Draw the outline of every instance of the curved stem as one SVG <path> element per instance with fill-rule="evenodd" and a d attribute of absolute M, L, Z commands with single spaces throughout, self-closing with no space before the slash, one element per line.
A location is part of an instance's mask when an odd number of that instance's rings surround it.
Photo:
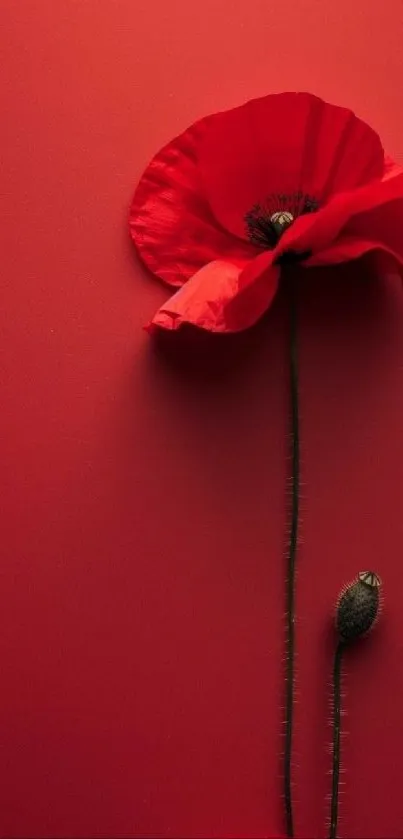
<path fill-rule="evenodd" d="M 298 385 L 297 321 L 296 292 L 293 279 L 291 276 L 290 293 L 291 297 L 290 310 L 290 388 L 291 410 L 291 509 L 290 534 L 287 555 L 286 608 L 286 676 L 285 721 L 284 787 L 286 828 L 288 838 L 294 836 L 291 778 L 292 743 L 293 733 L 295 634 L 295 572 L 298 537 L 300 481 L 300 451 Z"/>
<path fill-rule="evenodd" d="M 333 721 L 333 756 L 332 779 L 331 815 L 330 830 L 329 835 L 330 839 L 336 839 L 337 835 L 338 808 L 339 798 L 340 755 L 341 715 L 341 674 L 342 658 L 345 647 L 344 643 L 340 641 L 337 646 L 334 660 L 333 683 L 333 696 L 334 700 Z"/>

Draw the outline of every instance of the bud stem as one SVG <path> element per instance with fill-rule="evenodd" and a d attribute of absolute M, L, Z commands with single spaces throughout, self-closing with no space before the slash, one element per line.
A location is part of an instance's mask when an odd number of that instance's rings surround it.
<path fill-rule="evenodd" d="M 334 660 L 333 681 L 333 698 L 334 702 L 333 717 L 333 756 L 332 779 L 331 816 L 329 839 L 337 839 L 338 806 L 339 800 L 340 753 L 341 725 L 341 677 L 342 659 L 346 644 L 340 640 L 336 648 Z"/>

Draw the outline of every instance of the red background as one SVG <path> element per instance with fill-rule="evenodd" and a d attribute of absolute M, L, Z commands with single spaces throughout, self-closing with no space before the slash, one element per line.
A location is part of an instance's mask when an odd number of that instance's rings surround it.
<path fill-rule="evenodd" d="M 183 362 L 180 351 L 159 351 L 141 329 L 167 294 L 138 264 L 127 233 L 127 212 L 133 188 L 148 159 L 161 145 L 199 116 L 274 90 L 302 88 L 354 108 L 380 131 L 389 152 L 403 159 L 402 2 L 236 0 L 2 0 L 3 126 L 1 136 L 3 176 L 1 338 L 2 557 L 0 575 L 0 836 L 5 837 L 264 837 L 282 829 L 280 792 L 286 436 L 286 306 L 281 294 L 266 320 L 246 336 L 227 342 L 196 339 Z M 398 837 L 403 835 L 402 770 L 403 635 L 401 577 L 403 451 L 402 434 L 403 296 L 397 281 L 372 281 L 357 269 L 309 274 L 300 297 L 300 345 L 304 494 L 298 581 L 298 696 L 295 744 L 296 825 L 299 836 L 325 836 L 329 727 L 328 693 L 333 643 L 329 622 L 338 588 L 363 567 L 375 568 L 384 578 L 386 608 L 376 633 L 346 660 L 345 782 L 340 833 L 349 837 Z"/>

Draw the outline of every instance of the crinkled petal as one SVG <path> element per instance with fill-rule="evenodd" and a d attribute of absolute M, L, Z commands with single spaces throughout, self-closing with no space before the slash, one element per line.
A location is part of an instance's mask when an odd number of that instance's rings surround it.
<path fill-rule="evenodd" d="M 241 284 L 242 269 L 228 262 L 216 260 L 201 269 L 161 307 L 149 326 L 149 332 L 159 328 L 170 330 L 177 330 L 186 323 L 208 331 L 226 333 L 242 331 L 253 325 L 265 312 L 271 304 L 278 287 L 279 267 L 271 265 L 261 266 L 261 270 L 257 270 L 252 282 Z"/>
<path fill-rule="evenodd" d="M 130 210 L 130 231 L 140 256 L 151 271 L 171 286 L 180 286 L 202 267 L 215 259 L 230 260 L 241 266 L 254 256 L 255 250 L 251 245 L 239 242 L 220 227 L 205 196 L 198 162 L 200 139 L 212 117 L 207 117 L 192 126 L 162 149 L 154 158 L 145 171 L 136 190 Z"/>

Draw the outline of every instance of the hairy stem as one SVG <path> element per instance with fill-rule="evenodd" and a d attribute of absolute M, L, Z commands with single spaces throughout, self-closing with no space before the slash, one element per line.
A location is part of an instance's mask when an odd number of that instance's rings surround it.
<path fill-rule="evenodd" d="M 296 291 L 293 278 L 291 276 L 290 293 L 290 374 L 291 430 L 291 503 L 290 532 L 287 556 L 286 602 L 286 648 L 285 727 L 284 782 L 284 793 L 287 837 L 294 837 L 291 766 L 292 754 L 294 693 L 295 623 L 295 574 L 298 538 L 300 475 L 300 449 L 299 426 L 298 381 L 297 325 Z"/>
<path fill-rule="evenodd" d="M 337 832 L 339 794 L 340 758 L 341 716 L 341 676 L 342 658 L 345 647 L 345 642 L 339 641 L 335 652 L 333 676 L 333 698 L 334 702 L 333 717 L 333 754 L 332 777 L 331 815 L 329 839 L 336 839 Z"/>

